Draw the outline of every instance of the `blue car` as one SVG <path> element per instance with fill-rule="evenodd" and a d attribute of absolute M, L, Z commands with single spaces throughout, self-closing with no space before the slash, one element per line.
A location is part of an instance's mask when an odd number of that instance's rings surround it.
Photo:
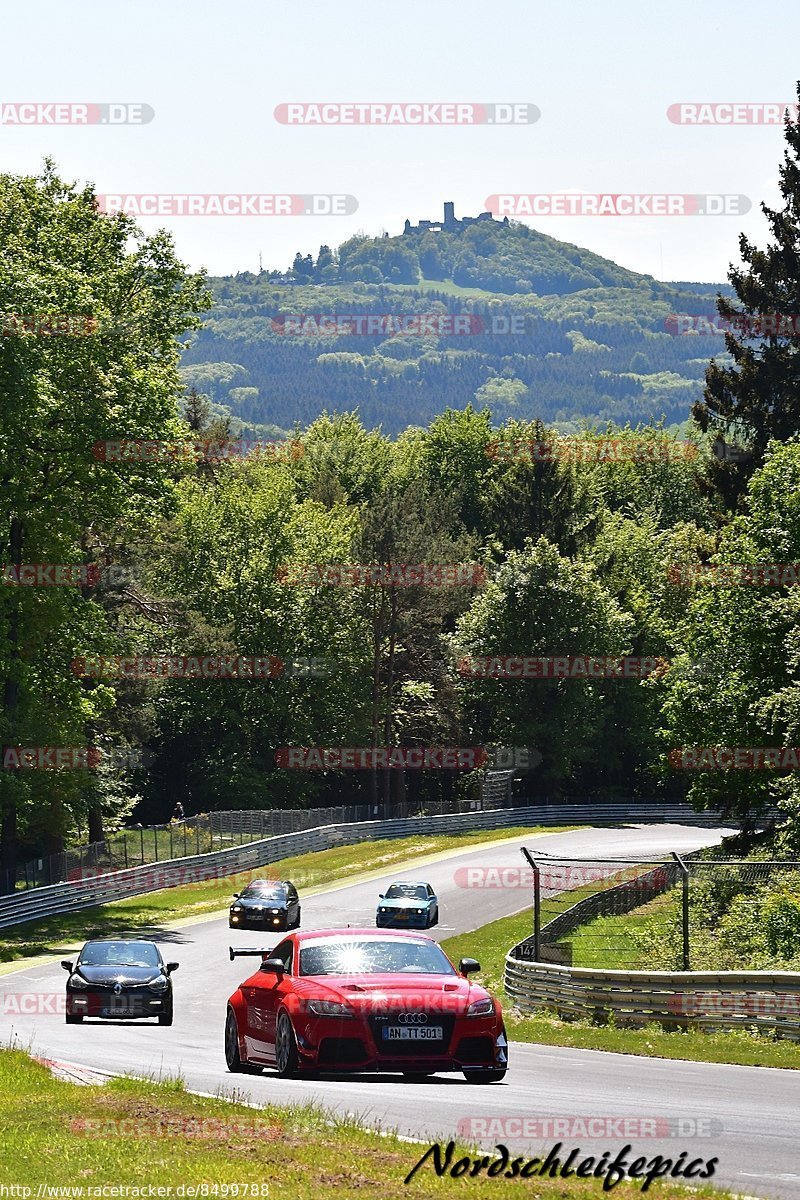
<path fill-rule="evenodd" d="M 427 928 L 438 923 L 439 917 L 438 900 L 430 884 L 422 882 L 399 881 L 392 884 L 385 894 L 381 894 L 376 916 L 376 927 L 381 928 Z"/>

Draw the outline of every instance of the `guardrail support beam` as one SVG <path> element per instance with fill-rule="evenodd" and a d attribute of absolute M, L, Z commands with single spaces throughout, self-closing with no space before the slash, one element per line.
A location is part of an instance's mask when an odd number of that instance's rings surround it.
<path fill-rule="evenodd" d="M 682 873 L 682 969 L 686 971 L 690 970 L 690 937 L 689 904 L 689 884 L 690 880 L 689 871 L 684 861 L 676 852 L 672 852 L 672 856 L 679 866 Z"/>

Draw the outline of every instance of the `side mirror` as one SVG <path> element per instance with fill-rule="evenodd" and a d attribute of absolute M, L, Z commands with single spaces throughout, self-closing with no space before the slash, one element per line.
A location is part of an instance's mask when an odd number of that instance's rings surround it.
<path fill-rule="evenodd" d="M 478 961 L 472 958 L 461 958 L 459 965 L 459 972 L 466 977 L 467 976 L 480 970 L 480 965 Z"/>
<path fill-rule="evenodd" d="M 61 963 L 61 967 L 65 970 L 71 973 L 74 971 L 74 966 L 72 961 L 62 960 Z"/>
<path fill-rule="evenodd" d="M 380 895 L 379 893 L 379 899 L 381 899 L 381 900 L 385 899 L 385 894 L 381 893 Z"/>
<path fill-rule="evenodd" d="M 239 893 L 234 893 L 233 895 L 233 899 L 238 899 L 240 895 Z"/>
<path fill-rule="evenodd" d="M 178 969 L 180 964 L 177 962 L 168 962 L 166 965 L 166 970 L 167 974 L 171 974 L 173 971 Z"/>
<path fill-rule="evenodd" d="M 285 966 L 282 958 L 270 957 L 262 961 L 260 970 L 268 973 L 281 974 L 285 974 Z"/>

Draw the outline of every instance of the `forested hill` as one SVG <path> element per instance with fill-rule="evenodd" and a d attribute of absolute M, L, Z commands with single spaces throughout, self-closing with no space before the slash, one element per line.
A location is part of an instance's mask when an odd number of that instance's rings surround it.
<path fill-rule="evenodd" d="M 334 251 L 323 245 L 315 257 L 297 255 L 291 270 L 211 279 L 216 305 L 183 358 L 185 380 L 233 415 L 235 431 L 272 432 L 311 422 L 319 413 L 358 410 L 364 422 L 394 435 L 410 424 L 423 426 L 445 407 L 462 408 L 470 401 L 489 406 L 498 425 L 508 417 L 537 418 L 568 430 L 588 422 L 682 423 L 700 392 L 709 357 L 725 353 L 722 335 L 676 335 L 675 314 L 714 314 L 717 285 L 662 283 L 522 225 L 483 221 L 459 230 L 413 233 L 395 237 L 354 237 Z"/>

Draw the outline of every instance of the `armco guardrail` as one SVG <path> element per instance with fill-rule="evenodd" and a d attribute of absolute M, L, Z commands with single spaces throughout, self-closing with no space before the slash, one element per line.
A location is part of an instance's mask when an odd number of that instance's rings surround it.
<path fill-rule="evenodd" d="M 605 970 L 569 967 L 515 959 L 513 950 L 506 959 L 505 989 L 515 1008 L 527 1015 L 543 1009 L 554 1011 L 565 1020 L 588 1019 L 605 1024 L 611 1015 L 618 1025 L 640 1026 L 655 1021 L 669 1028 L 695 1026 L 709 1030 L 727 1030 L 748 1027 L 775 1031 L 782 1037 L 800 1041 L 800 972 L 654 972 Z"/>
<path fill-rule="evenodd" d="M 243 846 L 201 854 L 37 888 L 0 898 L 0 929 L 58 914 L 74 911 L 191 882 L 200 882 L 254 869 L 290 856 L 366 841 L 403 836 L 492 829 L 521 825 L 596 824 L 683 822 L 704 825 L 719 824 L 718 813 L 696 813 L 685 805 L 569 805 L 563 806 L 533 806 L 343 824 L 339 823 L 263 839 Z"/>

